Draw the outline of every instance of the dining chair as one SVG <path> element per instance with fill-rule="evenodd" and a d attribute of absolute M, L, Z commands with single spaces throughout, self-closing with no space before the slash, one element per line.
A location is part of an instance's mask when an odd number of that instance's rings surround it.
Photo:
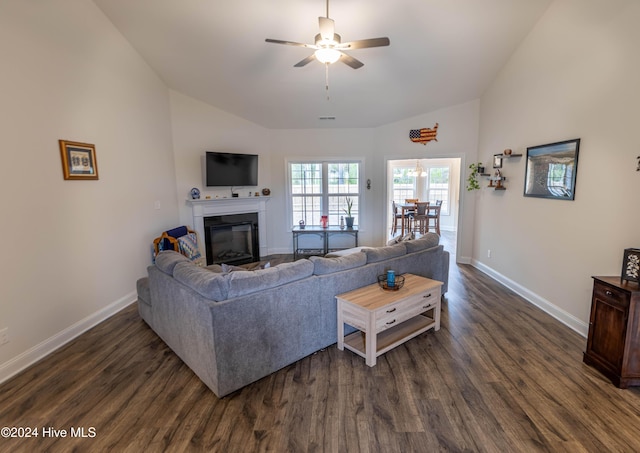
<path fill-rule="evenodd" d="M 396 234 L 398 227 L 398 223 L 402 221 L 402 214 L 400 213 L 395 201 L 392 200 L 392 219 L 391 234 L 394 235 Z"/>
<path fill-rule="evenodd" d="M 418 225 L 417 229 L 421 234 L 425 233 L 426 228 L 427 228 L 429 207 L 430 203 L 428 202 L 416 202 L 416 210 L 414 216 L 414 223 Z"/>
<path fill-rule="evenodd" d="M 405 208 L 405 216 L 407 223 L 407 227 L 410 232 L 412 229 L 412 225 L 414 221 L 415 211 L 415 209 L 409 209 Z M 405 200 L 405 204 L 413 204 L 415 205 L 419 200 L 418 198 L 406 198 Z"/>
<path fill-rule="evenodd" d="M 195 231 L 186 226 L 181 226 L 163 232 L 160 236 L 153 240 L 154 254 L 154 259 L 160 251 L 167 250 L 173 250 L 186 256 L 193 261 L 197 260 L 201 258 L 201 254 L 198 248 L 197 236 Z"/>
<path fill-rule="evenodd" d="M 429 206 L 427 217 L 426 231 L 428 232 L 432 226 L 437 234 L 440 235 L 440 215 L 442 203 L 442 200 L 436 200 L 435 204 Z"/>

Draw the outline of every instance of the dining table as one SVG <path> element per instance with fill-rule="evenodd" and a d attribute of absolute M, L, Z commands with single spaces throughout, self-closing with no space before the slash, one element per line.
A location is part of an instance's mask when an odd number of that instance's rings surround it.
<path fill-rule="evenodd" d="M 416 203 L 396 203 L 396 207 L 401 210 L 401 237 L 403 237 L 405 233 L 406 225 L 405 221 L 407 216 L 408 212 L 416 210 Z M 441 206 L 437 205 L 435 204 L 430 204 L 427 210 L 428 216 L 432 218 L 436 217 L 435 227 L 436 233 L 440 234 L 439 221 Z M 427 221 L 427 232 L 429 228 L 429 223 Z"/>

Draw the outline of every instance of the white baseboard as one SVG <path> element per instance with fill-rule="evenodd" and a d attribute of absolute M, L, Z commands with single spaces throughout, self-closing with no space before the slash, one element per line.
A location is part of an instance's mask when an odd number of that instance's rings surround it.
<path fill-rule="evenodd" d="M 285 254 L 293 254 L 292 248 L 288 247 L 289 248 L 270 248 L 268 251 L 268 256 L 272 255 Z"/>
<path fill-rule="evenodd" d="M 4 382 L 36 362 L 45 357 L 88 330 L 123 309 L 137 300 L 137 293 L 134 291 L 100 310 L 90 315 L 15 357 L 4 363 L 0 364 L 0 383 Z"/>
<path fill-rule="evenodd" d="M 586 338 L 588 334 L 588 324 L 584 322 L 545 299 L 514 281 L 497 272 L 483 263 L 476 260 L 472 260 L 471 264 L 479 270 L 488 275 L 492 278 L 518 294 L 529 302 L 541 309 L 567 326 L 581 335 Z"/>

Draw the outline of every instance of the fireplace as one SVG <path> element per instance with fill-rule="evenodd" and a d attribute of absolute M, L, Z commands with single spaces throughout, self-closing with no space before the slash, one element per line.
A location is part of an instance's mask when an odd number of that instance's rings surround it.
<path fill-rule="evenodd" d="M 260 196 L 258 197 L 209 198 L 193 200 L 187 200 L 187 204 L 191 207 L 193 220 L 192 227 L 196 231 L 202 255 L 207 257 L 207 250 L 209 245 L 206 241 L 210 231 L 205 234 L 205 230 L 209 230 L 209 228 L 205 228 L 205 219 L 212 217 L 223 217 L 229 215 L 257 214 L 259 228 L 253 232 L 258 241 L 259 251 L 255 246 L 253 252 L 257 254 L 255 260 L 270 254 L 268 246 L 267 230 L 266 206 L 271 197 L 265 196 Z"/>
<path fill-rule="evenodd" d="M 204 217 L 204 230 L 207 265 L 224 263 L 229 264 L 244 264 L 259 261 L 260 255 L 258 221 L 258 213 L 244 213 L 238 214 L 223 215 Z"/>

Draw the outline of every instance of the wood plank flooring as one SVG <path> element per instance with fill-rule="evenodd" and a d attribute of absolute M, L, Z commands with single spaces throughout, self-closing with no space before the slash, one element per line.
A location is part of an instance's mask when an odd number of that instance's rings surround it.
<path fill-rule="evenodd" d="M 68 451 L 169 452 L 195 451 L 236 452 L 635 452 L 640 451 L 640 387 L 620 391 L 593 369 L 581 363 L 586 340 L 474 268 L 452 263 L 449 291 L 443 303 L 441 331 L 429 331 L 378 358 L 377 367 L 367 368 L 363 359 L 333 345 L 224 398 L 217 399 L 141 320 L 132 305 L 0 386 L 0 426 L 38 428 L 38 438 L 0 438 L 0 452 Z M 44 427 L 67 431 L 67 438 L 41 435 Z M 85 435 L 94 437 L 69 437 L 71 428 L 84 428 Z"/>

